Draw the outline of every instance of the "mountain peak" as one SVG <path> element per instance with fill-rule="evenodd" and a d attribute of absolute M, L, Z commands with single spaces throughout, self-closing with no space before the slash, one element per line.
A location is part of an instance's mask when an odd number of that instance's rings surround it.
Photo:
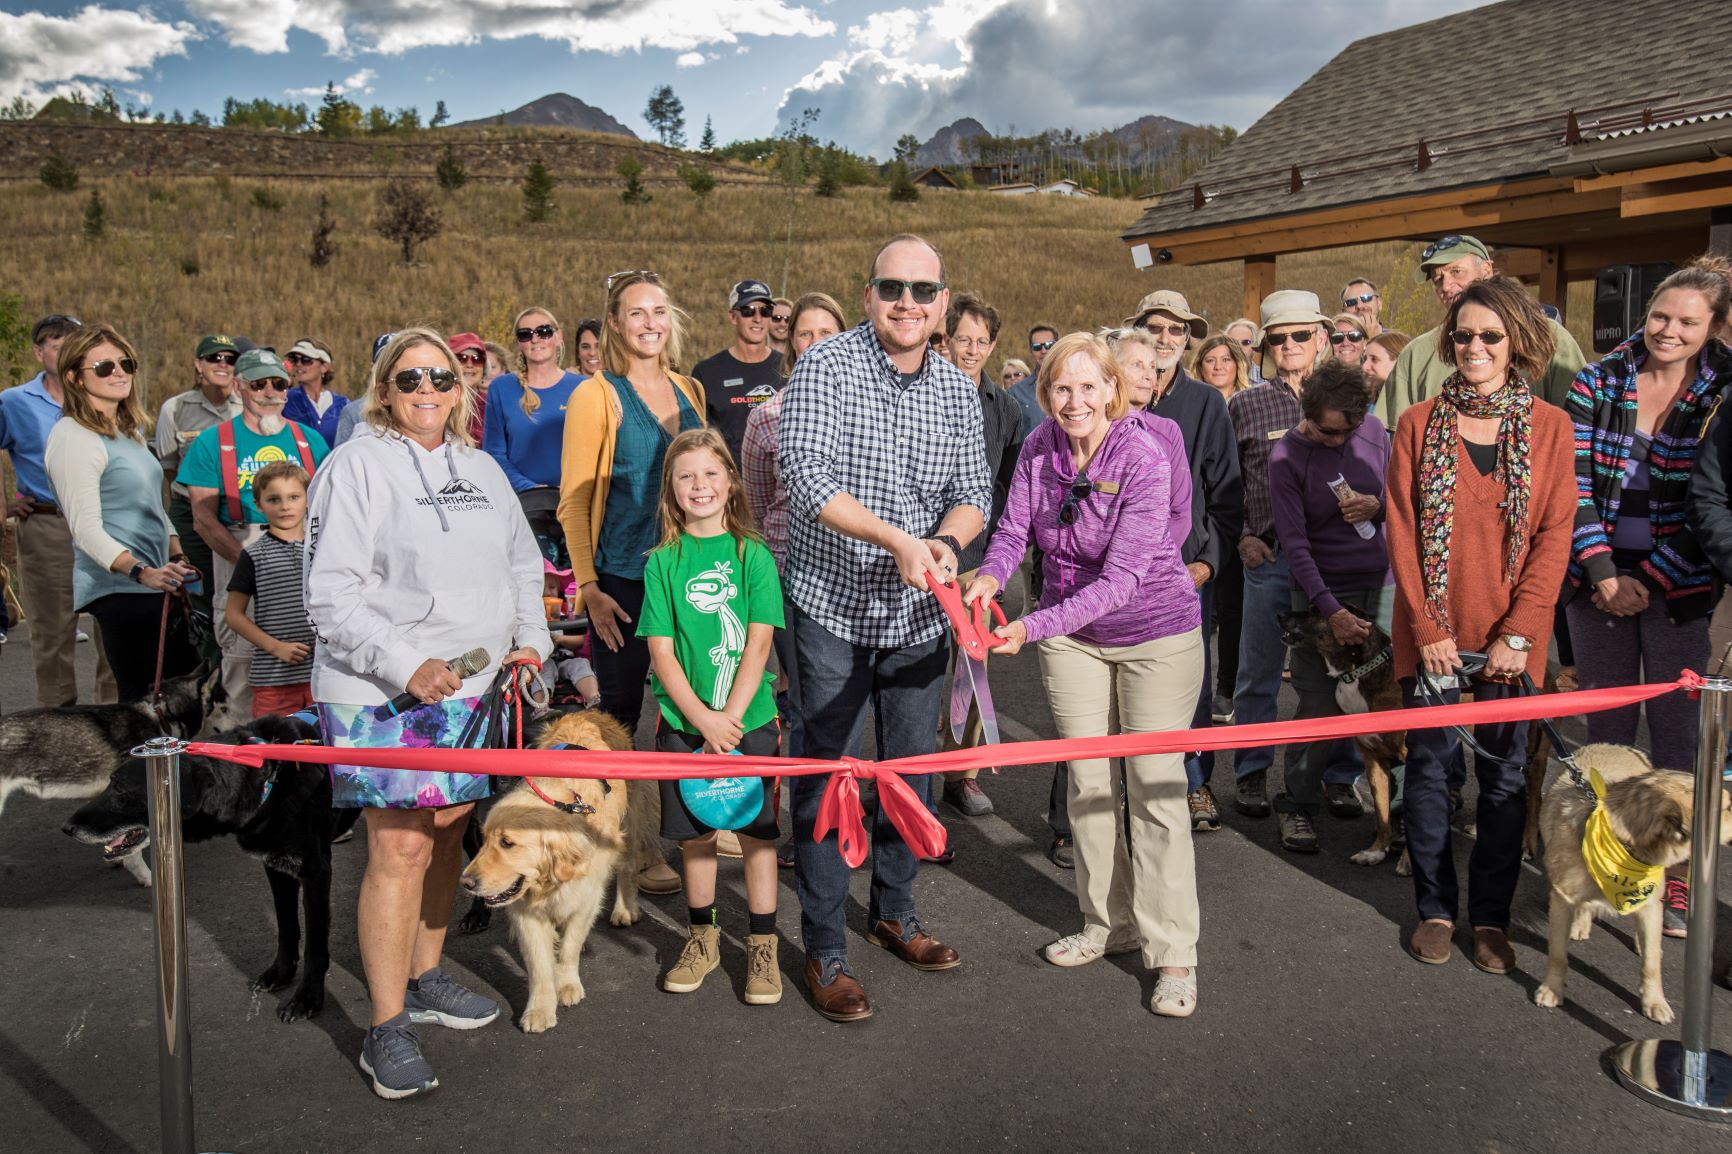
<path fill-rule="evenodd" d="M 624 136 L 636 139 L 636 134 L 606 112 L 566 93 L 552 93 L 499 116 L 481 118 L 460 123 L 452 127 L 490 127 L 502 122 L 507 126 L 555 126 Z"/>

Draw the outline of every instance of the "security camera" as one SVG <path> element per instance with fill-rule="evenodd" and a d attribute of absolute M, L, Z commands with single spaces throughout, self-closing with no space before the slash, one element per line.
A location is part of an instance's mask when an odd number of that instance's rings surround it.
<path fill-rule="evenodd" d="M 1169 249 L 1164 248 L 1157 251 L 1156 256 L 1157 263 L 1169 263 L 1173 260 L 1173 255 Z"/>

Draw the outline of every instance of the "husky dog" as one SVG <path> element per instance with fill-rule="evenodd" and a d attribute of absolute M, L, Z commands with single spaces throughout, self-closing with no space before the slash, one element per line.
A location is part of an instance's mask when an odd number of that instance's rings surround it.
<path fill-rule="evenodd" d="M 145 701 L 119 705 L 90 705 L 28 710 L 0 718 L 0 809 L 11 792 L 22 791 L 46 799 L 88 798 L 100 794 L 133 748 L 157 736 L 190 738 L 205 728 L 236 728 L 227 720 L 226 699 L 219 671 L 199 671 L 162 682 L 160 713 Z M 115 857 L 142 885 L 150 885 L 150 872 L 134 851 Z M 142 848 L 142 839 L 131 851 Z"/>

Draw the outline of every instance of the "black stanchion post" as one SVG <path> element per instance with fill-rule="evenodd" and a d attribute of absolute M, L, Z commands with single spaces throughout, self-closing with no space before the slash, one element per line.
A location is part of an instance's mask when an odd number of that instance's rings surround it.
<path fill-rule="evenodd" d="M 1709 677 L 1701 689 L 1698 757 L 1695 777 L 1691 864 L 1691 895 L 1687 926 L 1684 1000 L 1680 1040 L 1632 1040 L 1608 1052 L 1619 1081 L 1638 1096 L 1664 1108 L 1704 1120 L 1732 1121 L 1732 1057 L 1712 1048 L 1713 957 L 1721 803 L 1728 748 L 1728 710 L 1732 705 L 1732 678 Z"/>
<path fill-rule="evenodd" d="M 153 854 L 153 932 L 156 962 L 156 1006 L 161 1148 L 167 1154 L 194 1154 L 186 928 L 184 904 L 184 869 L 180 809 L 179 756 L 187 744 L 171 737 L 159 737 L 131 751 L 146 760 L 151 847 Z"/>

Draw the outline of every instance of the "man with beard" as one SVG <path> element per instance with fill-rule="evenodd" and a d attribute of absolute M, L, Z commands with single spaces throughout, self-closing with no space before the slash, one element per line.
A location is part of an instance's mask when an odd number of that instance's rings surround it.
<path fill-rule="evenodd" d="M 272 461 L 297 461 L 310 476 L 329 450 L 319 432 L 287 420 L 281 415 L 290 385 L 290 371 L 273 351 L 258 349 L 243 353 L 234 366 L 242 407 L 242 414 L 202 431 L 188 448 L 175 481 L 187 489 L 197 533 L 213 552 L 213 573 L 209 575 L 215 636 L 223 654 L 221 676 L 231 704 L 245 716 L 251 716 L 251 692 L 248 682 L 252 644 L 228 628 L 225 622 L 228 583 L 244 549 L 262 533 L 268 520 L 253 501 L 252 479 L 261 467 Z"/>
<path fill-rule="evenodd" d="M 745 427 L 752 408 L 770 399 L 782 386 L 781 357 L 770 345 L 771 320 L 776 308 L 767 285 L 755 279 L 737 282 L 730 291 L 728 318 L 736 337 L 732 345 L 696 365 L 691 373 L 704 386 L 709 425 L 721 433 L 736 462 L 740 459 Z"/>
<path fill-rule="evenodd" d="M 1180 427 L 1192 482 L 1191 531 L 1180 552 L 1201 600 L 1203 637 L 1209 636 L 1214 610 L 1214 578 L 1222 572 L 1225 551 L 1236 548 L 1243 517 L 1243 492 L 1232 423 L 1220 392 L 1187 374 L 1182 366 L 1190 342 L 1207 336 L 1207 320 L 1189 310 L 1186 298 L 1176 291 L 1162 290 L 1145 295 L 1134 314 L 1124 320 L 1127 327 L 1145 330 L 1153 340 L 1155 380 L 1147 411 L 1174 422 Z M 1215 764 L 1212 751 L 1187 757 L 1186 768 L 1193 827 L 1200 830 L 1218 829 L 1219 815 L 1209 782 Z M 1210 727 L 1213 675 L 1205 653 L 1205 676 L 1193 728 Z"/>

